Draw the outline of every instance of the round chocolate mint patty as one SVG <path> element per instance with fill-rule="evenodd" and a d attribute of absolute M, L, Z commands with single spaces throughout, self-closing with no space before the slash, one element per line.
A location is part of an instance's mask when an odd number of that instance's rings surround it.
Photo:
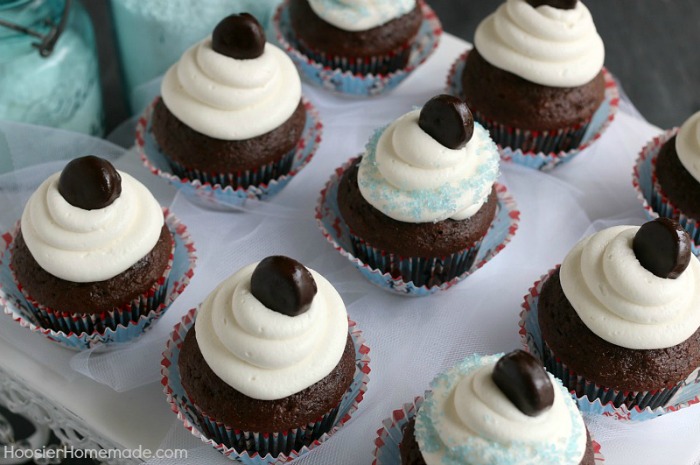
<path fill-rule="evenodd" d="M 700 366 L 700 328 L 684 342 L 669 348 L 644 350 L 624 348 L 608 342 L 591 332 L 578 315 L 563 292 L 557 270 L 544 284 L 539 298 L 538 309 L 538 317 L 543 339 L 556 356 L 560 360 L 576 373 L 601 386 L 627 391 L 652 391 L 675 385 L 688 377 L 693 370 Z"/>
<path fill-rule="evenodd" d="M 265 307 L 288 316 L 297 316 L 307 311 L 310 307 L 317 290 L 316 282 L 308 269 L 297 261 L 285 256 L 272 256 L 264 259 L 257 265 L 251 277 L 251 292 Z"/>
<path fill-rule="evenodd" d="M 353 341 L 349 334 L 345 349 L 338 364 L 329 375 L 306 389 L 285 398 L 269 401 L 254 399 L 243 394 L 224 382 L 209 368 L 197 344 L 195 328 L 193 326 L 187 333 L 179 356 L 179 369 L 183 387 L 192 401 L 202 410 L 218 421 L 235 429 L 251 432 L 277 432 L 284 431 L 314 422 L 337 406 L 351 384 L 354 377 L 356 367 Z"/>
<path fill-rule="evenodd" d="M 420 113 L 419 120 L 419 127 L 442 145 L 452 150 L 462 148 L 472 139 L 474 128 L 474 122 L 473 117 L 466 103 L 457 97 L 443 94 L 432 98 L 425 104 Z"/>
<path fill-rule="evenodd" d="M 492 375 L 493 380 L 498 387 L 519 410 L 529 416 L 537 416 L 552 407 L 554 400 L 554 388 L 548 375 L 540 361 L 530 354 L 522 350 L 516 350 L 505 355 L 499 359 L 494 368 Z"/>
<path fill-rule="evenodd" d="M 678 278 L 688 266 L 691 259 L 691 241 L 685 230 L 674 220 L 662 217 L 646 223 L 640 227 L 633 240 L 633 249 L 636 257 L 643 267 L 658 277 L 672 279 Z"/>
<path fill-rule="evenodd" d="M 168 227 L 164 225 L 157 243 L 149 253 L 128 269 L 109 280 L 85 283 L 76 283 L 64 280 L 45 271 L 36 261 L 26 245 L 21 232 L 15 239 L 12 251 L 11 265 L 18 281 L 32 298 L 41 304 L 57 311 L 77 313 L 95 314 L 121 307 L 141 295 L 147 293 L 159 278 L 163 276 L 170 257 L 173 239 Z"/>
<path fill-rule="evenodd" d="M 110 162 L 102 158 L 90 155 L 72 160 L 64 168 L 59 178 L 58 185 L 58 190 L 62 197 L 71 205 L 86 210 L 92 210 L 104 208 L 112 204 L 121 195 L 121 176 Z"/>
<path fill-rule="evenodd" d="M 221 20 L 214 30 L 212 36 L 212 47 L 216 52 L 234 59 L 254 59 L 259 57 L 263 54 L 266 42 L 265 33 L 263 28 L 254 16 L 248 13 L 231 15 Z"/>
<path fill-rule="evenodd" d="M 561 9 L 575 9 L 578 0 L 526 0 L 528 4 L 529 4 L 535 8 L 544 5 L 550 6 L 554 8 Z"/>

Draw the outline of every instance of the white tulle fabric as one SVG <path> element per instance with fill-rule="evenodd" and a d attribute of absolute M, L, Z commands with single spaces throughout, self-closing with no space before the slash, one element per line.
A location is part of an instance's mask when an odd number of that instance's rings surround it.
<path fill-rule="evenodd" d="M 117 166 L 140 180 L 187 225 L 197 248 L 198 264 L 191 284 L 157 324 L 143 337 L 125 347 L 73 354 L 7 320 L 0 327 L 0 350 L 16 348 L 19 375 L 41 387 L 49 373 L 57 378 L 45 392 L 109 437 L 133 447 L 138 443 L 151 448 L 168 447 L 189 449 L 189 459 L 153 459 L 148 465 L 229 465 L 230 461 L 192 436 L 168 409 L 160 383 L 159 365 L 165 341 L 173 327 L 189 309 L 196 307 L 215 285 L 246 264 L 274 254 L 287 254 L 325 276 L 339 291 L 353 320 L 357 321 L 371 349 L 370 384 L 358 413 L 341 431 L 313 453 L 295 462 L 299 465 L 353 465 L 371 462 L 377 430 L 392 411 L 425 391 L 436 374 L 447 370 L 469 354 L 507 352 L 521 346 L 517 326 L 523 296 L 539 277 L 560 262 L 581 238 L 605 227 L 623 224 L 639 225 L 646 220 L 630 181 L 632 168 L 640 148 L 661 131 L 634 115 L 634 108 L 625 105 L 603 137 L 573 161 L 547 174 L 503 164 L 501 178 L 516 199 L 522 215 L 519 230 L 511 243 L 498 256 L 459 285 L 440 295 L 419 299 L 403 298 L 373 287 L 322 238 L 313 216 L 319 192 L 334 170 L 350 158 L 361 153 L 372 132 L 443 91 L 443 75 L 468 45 L 446 34 L 434 56 L 396 91 L 377 99 L 351 101 L 308 86 L 303 91 L 319 109 L 324 126 L 323 141 L 315 158 L 272 202 L 248 204 L 242 213 L 206 211 L 178 196 L 173 200 L 174 190 L 143 168 L 134 152 L 125 153 L 109 143 L 66 132 L 0 122 L 0 163 L 8 163 L 13 173 L 0 175 L 0 229 L 5 230 L 16 222 L 31 191 L 63 164 L 50 161 L 86 153 L 123 155 Z M 631 424 L 608 418 L 587 418 L 592 435 L 601 445 L 607 464 L 694 465 L 700 460 L 700 407 L 693 407 L 647 422 Z M 46 164 L 22 169 L 43 160 Z M 8 367 L 9 361 L 2 357 L 0 364 Z"/>

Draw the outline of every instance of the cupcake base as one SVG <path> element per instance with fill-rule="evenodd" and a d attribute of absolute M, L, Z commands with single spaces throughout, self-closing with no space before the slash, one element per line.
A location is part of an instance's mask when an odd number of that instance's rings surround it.
<path fill-rule="evenodd" d="M 288 54 L 297 66 L 303 79 L 312 84 L 340 94 L 361 97 L 368 97 L 380 95 L 392 90 L 404 80 L 436 50 L 443 31 L 441 24 L 435 13 L 423 0 L 419 0 L 423 20 L 417 36 L 408 48 L 408 61 L 401 68 L 388 73 L 383 72 L 383 59 L 369 63 L 361 62 L 350 62 L 342 58 L 340 64 L 321 56 L 310 57 L 301 52 L 299 43 L 292 28 L 288 1 L 283 2 L 277 10 L 273 20 L 273 28 L 277 44 Z M 386 57 L 390 62 L 398 57 Z M 343 67 L 333 67 L 337 64 Z"/>
<path fill-rule="evenodd" d="M 700 402 L 700 369 L 694 371 L 688 378 L 672 388 L 649 392 L 624 392 L 597 385 L 574 373 L 551 352 L 544 341 L 539 324 L 538 302 L 541 291 L 545 281 L 553 276 L 557 269 L 553 269 L 531 288 L 529 294 L 525 296 L 519 331 L 524 348 L 541 360 L 547 369 L 561 380 L 575 396 L 580 410 L 587 414 L 599 414 L 623 420 L 644 421 Z"/>
<path fill-rule="evenodd" d="M 349 330 L 354 344 L 356 368 L 352 384 L 337 407 L 313 424 L 304 429 L 293 430 L 285 433 L 258 433 L 237 431 L 226 427 L 204 416 L 195 406 L 183 388 L 178 367 L 180 351 L 187 332 L 194 324 L 197 309 L 191 309 L 175 327 L 167 344 L 161 364 L 162 383 L 170 406 L 191 433 L 218 450 L 227 457 L 245 464 L 254 465 L 286 463 L 308 453 L 329 438 L 351 418 L 363 398 L 367 388 L 369 369 L 369 348 L 365 345 L 361 333 L 353 321 L 349 321 Z M 227 446 L 225 442 L 233 443 L 240 438 L 245 440 L 252 449 L 242 450 Z M 286 451 L 293 442 L 295 448 L 287 453 L 272 454 L 278 451 Z M 298 438 L 305 439 L 301 447 L 297 442 Z M 314 433 L 321 433 L 317 438 Z"/>
<path fill-rule="evenodd" d="M 363 244 L 353 244 L 353 236 L 343 218 L 338 203 L 338 190 L 343 173 L 353 165 L 356 159 L 351 159 L 335 172 L 322 191 L 316 210 L 316 219 L 326 239 L 358 268 L 362 274 L 374 284 L 386 290 L 408 296 L 424 296 L 452 287 L 485 264 L 504 248 L 517 231 L 520 213 L 517 209 L 514 201 L 504 186 L 496 183 L 495 187 L 498 204 L 495 218 L 481 242 L 456 255 L 454 260 L 438 257 L 432 259 L 391 256 L 385 252 L 371 248 L 365 251 L 366 256 L 375 256 L 374 260 L 366 263 L 354 255 L 354 248 Z M 400 276 L 393 276 L 389 269 L 381 268 L 388 265 L 403 271 L 405 276 L 411 276 L 415 273 L 421 273 L 421 284 L 405 280 Z M 439 278 L 446 274 L 446 268 L 454 268 L 459 270 L 446 280 Z M 463 269 L 456 268 L 463 265 Z"/>
<path fill-rule="evenodd" d="M 695 256 L 700 256 L 700 222 L 684 214 L 670 201 L 661 188 L 655 174 L 657 160 L 662 147 L 677 134 L 678 128 L 669 130 L 652 140 L 642 149 L 634 167 L 632 183 L 638 194 L 637 196 L 642 204 L 647 215 L 650 220 L 656 219 L 660 216 L 675 219 L 688 233 L 693 240 L 692 251 Z"/>
<path fill-rule="evenodd" d="M 183 167 L 172 165 L 168 158 L 162 152 L 151 131 L 152 115 L 159 96 L 146 110 L 138 122 L 136 130 L 136 145 L 143 163 L 152 173 L 165 179 L 184 194 L 191 201 L 209 209 L 228 210 L 237 209 L 245 204 L 247 200 L 266 200 L 277 194 L 291 181 L 294 176 L 310 162 L 319 146 L 322 138 L 322 126 L 318 113 L 311 103 L 302 98 L 307 116 L 302 136 L 293 152 L 289 154 L 281 163 L 291 166 L 269 166 L 259 171 L 253 170 L 241 173 L 215 174 L 188 171 Z M 287 173 L 267 181 L 261 181 L 276 175 L 283 167 Z M 230 184 L 234 181 L 248 187 L 235 188 Z"/>
<path fill-rule="evenodd" d="M 603 102 L 593 115 L 588 124 L 552 132 L 544 131 L 530 131 L 509 127 L 486 119 L 477 112 L 474 112 L 474 118 L 487 128 L 498 145 L 502 160 L 545 171 L 567 162 L 587 148 L 600 137 L 614 119 L 619 106 L 620 97 L 616 82 L 606 68 L 602 69 L 605 86 L 605 96 Z M 454 62 L 448 74 L 446 93 L 464 98 L 461 77 L 464 71 L 469 51 L 467 51 Z"/>
<path fill-rule="evenodd" d="M 138 337 L 148 330 L 167 310 L 174 300 L 184 291 L 193 275 L 195 261 L 194 246 L 184 225 L 172 214 L 164 210 L 167 225 L 173 237 L 174 244 L 172 262 L 169 266 L 167 275 L 152 294 L 145 296 L 127 309 L 115 310 L 95 315 L 66 314 L 61 312 L 54 312 L 37 304 L 25 295 L 15 281 L 10 267 L 12 244 L 19 229 L 19 222 L 14 229 L 2 235 L 3 240 L 0 252 L 0 305 L 5 313 L 22 326 L 32 331 L 41 333 L 51 340 L 73 350 L 82 350 L 104 344 L 126 342 Z"/>

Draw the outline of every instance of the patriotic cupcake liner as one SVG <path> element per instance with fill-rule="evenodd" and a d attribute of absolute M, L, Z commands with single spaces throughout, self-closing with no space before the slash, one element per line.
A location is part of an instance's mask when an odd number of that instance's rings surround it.
<path fill-rule="evenodd" d="M 374 441 L 375 447 L 373 454 L 373 458 L 372 465 L 401 465 L 400 445 L 404 437 L 404 428 L 416 415 L 424 400 L 424 397 L 417 396 L 413 402 L 404 404 L 401 409 L 393 410 L 392 416 L 382 421 L 382 426 L 377 432 L 377 437 Z M 602 465 L 605 459 L 600 452 L 600 444 L 595 441 L 592 441 L 595 457 L 595 465 Z"/>
<path fill-rule="evenodd" d="M 288 1 L 283 2 L 277 10 L 273 20 L 274 35 L 277 43 L 293 60 L 305 80 L 316 86 L 341 94 L 360 97 L 371 97 L 390 92 L 404 80 L 437 49 L 443 31 L 442 26 L 436 14 L 423 0 L 418 0 L 423 14 L 423 22 L 416 37 L 407 50 L 383 57 L 378 57 L 368 62 L 339 57 L 327 57 L 317 54 L 307 55 L 303 52 L 291 26 Z M 408 60 L 404 55 L 408 52 Z M 394 68 L 401 68 L 387 72 Z"/>
<path fill-rule="evenodd" d="M 645 421 L 700 402 L 700 368 L 693 371 L 689 377 L 672 388 L 653 391 L 627 392 L 596 385 L 569 369 L 549 348 L 543 339 L 538 320 L 538 303 L 543 283 L 557 271 L 557 267 L 537 281 L 524 298 L 523 309 L 520 316 L 519 331 L 524 348 L 542 361 L 546 369 L 559 378 L 575 397 L 580 410 L 585 414 L 610 416 L 620 420 L 633 421 Z"/>
<path fill-rule="evenodd" d="M 492 224 L 482 240 L 466 249 L 449 257 L 420 258 L 400 257 L 372 247 L 350 233 L 348 226 L 342 218 L 337 199 L 338 187 L 343 174 L 356 160 L 352 159 L 335 172 L 321 193 L 316 210 L 316 219 L 323 234 L 336 250 L 352 262 L 369 281 L 385 290 L 409 296 L 425 296 L 448 289 L 462 280 L 488 262 L 508 244 L 517 230 L 520 214 L 513 199 L 502 184 L 495 183 L 498 200 L 497 212 Z"/>
<path fill-rule="evenodd" d="M 642 149 L 633 169 L 632 183 L 647 215 L 650 220 L 656 219 L 660 216 L 675 219 L 688 233 L 693 240 L 692 251 L 695 256 L 700 255 L 700 222 L 687 216 L 674 206 L 662 190 L 656 177 L 656 163 L 661 147 L 678 133 L 678 128 L 673 128 L 654 138 Z"/>
<path fill-rule="evenodd" d="M 164 209 L 167 225 L 173 237 L 174 244 L 171 259 L 164 275 L 150 291 L 125 307 L 93 315 L 54 311 L 38 303 L 28 295 L 16 281 L 10 265 L 13 242 L 19 230 L 19 223 L 10 231 L 3 235 L 0 253 L 0 305 L 6 314 L 23 327 L 42 334 L 51 340 L 71 349 L 84 350 L 103 344 L 127 342 L 142 335 L 165 313 L 175 299 L 184 291 L 193 275 L 196 260 L 194 246 L 185 226 L 171 213 Z"/>
<path fill-rule="evenodd" d="M 349 319 L 349 329 L 355 348 L 356 369 L 353 381 L 338 407 L 329 412 L 316 422 L 303 427 L 284 432 L 268 433 L 240 432 L 217 422 L 198 409 L 182 387 L 178 364 L 181 346 L 189 329 L 194 325 L 197 309 L 192 308 L 174 328 L 163 355 L 161 366 L 162 382 L 166 396 L 172 410 L 183 423 L 186 429 L 205 443 L 212 446 L 228 458 L 249 465 L 262 465 L 287 463 L 306 454 L 323 443 L 349 421 L 356 411 L 366 392 L 369 379 L 369 350 L 356 323 Z"/>
<path fill-rule="evenodd" d="M 303 99 L 307 114 L 306 124 L 296 148 L 277 162 L 265 165 L 255 170 L 233 173 L 205 173 L 199 170 L 190 170 L 170 160 L 161 150 L 151 131 L 151 120 L 154 108 L 160 97 L 157 97 L 147 108 L 137 123 L 136 134 L 136 144 L 143 164 L 152 173 L 165 179 L 195 203 L 211 209 L 228 209 L 240 207 L 249 199 L 266 200 L 279 193 L 292 179 L 303 168 L 310 162 L 319 146 L 322 138 L 322 126 L 317 109 L 308 101 Z"/>
<path fill-rule="evenodd" d="M 490 131 L 492 138 L 498 145 L 502 160 L 545 171 L 567 162 L 587 148 L 599 138 L 613 121 L 618 110 L 620 98 L 617 84 L 607 69 L 603 68 L 603 75 L 605 82 L 605 96 L 604 101 L 592 117 L 588 124 L 556 131 L 531 131 L 514 128 L 487 119 L 474 110 L 474 118 Z M 464 98 L 461 80 L 469 50 L 456 59 L 449 72 L 447 79 L 447 93 Z"/>

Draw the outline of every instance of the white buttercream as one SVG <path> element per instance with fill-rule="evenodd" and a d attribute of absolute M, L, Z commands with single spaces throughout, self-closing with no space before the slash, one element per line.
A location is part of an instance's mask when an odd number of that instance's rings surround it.
<path fill-rule="evenodd" d="M 325 21 L 341 29 L 348 31 L 359 31 L 371 29 L 377 27 L 412 11 L 416 6 L 416 0 L 309 0 L 309 5 L 316 14 Z"/>
<path fill-rule="evenodd" d="M 580 0 L 575 8 L 566 10 L 554 8 L 546 5 L 534 8 L 524 0 L 507 0 L 495 12 L 480 23 L 475 34 L 475 47 L 488 63 L 515 74 L 531 82 L 552 87 L 573 87 L 583 85 L 589 82 L 602 70 L 605 54 L 603 41 L 597 32 L 589 10 Z"/>
<path fill-rule="evenodd" d="M 200 306 L 195 325 L 198 345 L 205 360 L 214 373 L 231 387 L 252 398 L 262 400 L 272 400 L 284 398 L 307 388 L 329 375 L 339 362 L 344 351 L 348 335 L 348 322 L 346 310 L 341 297 L 329 282 L 315 271 L 310 270 L 318 289 L 309 310 L 298 316 L 292 317 L 278 313 L 266 307 L 250 292 L 250 279 L 258 263 L 254 263 L 245 267 L 221 283 Z"/>
<path fill-rule="evenodd" d="M 119 171 L 122 189 L 121 194 L 111 205 L 100 209 L 86 210 L 73 206 L 62 197 L 58 190 L 59 173 L 53 174 L 33 193 L 25 207 L 21 220 L 22 235 L 33 257 L 42 268 L 56 277 L 73 282 L 91 282 L 107 280 L 125 271 L 150 252 L 158 241 L 164 221 L 162 209 L 145 186 L 126 173 Z"/>
<path fill-rule="evenodd" d="M 369 145 L 358 170 L 358 183 L 361 194 L 372 205 L 386 215 L 398 221 L 416 223 L 441 221 L 450 218 L 457 220 L 467 219 L 477 212 L 487 199 L 498 174 L 498 151 L 486 130 L 475 122 L 473 137 L 464 148 L 454 150 L 446 147 L 422 130 L 418 124 L 420 110 L 415 110 L 399 118 L 384 130 L 375 145 L 373 140 Z"/>
<path fill-rule="evenodd" d="M 593 333 L 612 344 L 631 349 L 660 349 L 674 346 L 688 339 L 700 327 L 700 262 L 692 255 L 688 268 L 676 279 L 659 278 L 643 267 L 637 259 L 632 248 L 633 239 L 639 228 L 634 226 L 618 226 L 601 231 L 579 242 L 567 256 L 561 266 L 560 279 L 563 291 L 580 318 Z"/>
<path fill-rule="evenodd" d="M 446 463 L 468 463 L 474 465 L 498 464 L 543 465 L 578 465 L 584 455 L 587 437 L 582 418 L 565 388 L 550 374 L 555 393 L 552 407 L 536 416 L 532 417 L 521 412 L 496 385 L 492 378 L 493 369 L 500 355 L 482 357 L 472 356 L 443 375 L 438 376 L 431 386 L 432 390 L 430 397 L 419 410 L 416 420 L 416 435 L 422 455 L 427 465 L 442 465 Z"/>
<path fill-rule="evenodd" d="M 234 59 L 218 53 L 212 49 L 212 39 L 208 37 L 185 52 L 179 61 L 168 70 L 162 82 L 161 91 L 165 104 L 174 115 L 194 130 L 211 137 L 226 140 L 244 140 L 262 135 L 282 125 L 296 110 L 301 98 L 301 81 L 292 60 L 279 48 L 269 43 L 265 45 L 264 53 L 259 58 L 244 60 Z"/>
<path fill-rule="evenodd" d="M 682 164 L 689 173 L 700 183 L 700 111 L 692 116 L 682 125 L 677 134 L 675 146 L 679 158 Z"/>

